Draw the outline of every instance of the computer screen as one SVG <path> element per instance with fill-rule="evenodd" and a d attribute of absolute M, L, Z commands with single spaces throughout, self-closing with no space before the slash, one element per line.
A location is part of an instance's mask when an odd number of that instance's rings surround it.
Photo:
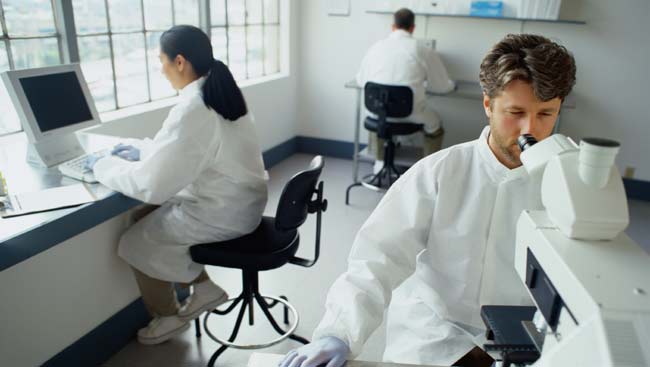
<path fill-rule="evenodd" d="M 91 120 L 93 117 L 76 74 L 73 70 L 66 72 L 18 78 L 30 107 L 41 132 L 45 132 Z"/>

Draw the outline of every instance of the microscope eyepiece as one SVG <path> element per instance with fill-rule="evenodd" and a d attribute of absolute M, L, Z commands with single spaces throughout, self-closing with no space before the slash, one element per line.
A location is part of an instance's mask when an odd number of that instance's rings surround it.
<path fill-rule="evenodd" d="M 531 134 L 522 134 L 522 135 L 518 137 L 517 142 L 522 152 L 531 147 L 538 142 L 537 141 Z"/>

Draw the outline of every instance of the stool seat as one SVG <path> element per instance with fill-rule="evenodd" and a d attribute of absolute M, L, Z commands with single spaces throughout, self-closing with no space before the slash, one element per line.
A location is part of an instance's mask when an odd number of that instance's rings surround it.
<path fill-rule="evenodd" d="M 265 216 L 257 228 L 251 233 L 241 237 L 226 241 L 195 245 L 190 248 L 191 257 L 196 263 L 225 267 L 259 271 L 273 269 L 283 266 L 294 256 L 297 251 L 299 243 L 299 235 L 296 229 L 281 231 L 275 228 L 275 218 Z"/>
<path fill-rule="evenodd" d="M 414 123 L 410 122 L 388 122 L 385 124 L 386 134 L 391 136 L 394 135 L 407 135 L 423 130 L 423 124 Z M 366 117 L 364 121 L 364 126 L 368 131 L 378 132 L 380 123 L 378 119 L 370 117 Z"/>

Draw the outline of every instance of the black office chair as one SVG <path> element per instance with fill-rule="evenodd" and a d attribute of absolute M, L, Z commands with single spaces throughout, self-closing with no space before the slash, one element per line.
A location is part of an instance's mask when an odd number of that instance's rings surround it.
<path fill-rule="evenodd" d="M 305 267 L 312 267 L 318 260 L 320 249 L 321 215 L 327 208 L 327 201 L 323 197 L 323 182 L 318 182 L 324 164 L 321 156 L 316 156 L 311 162 L 309 168 L 294 175 L 284 187 L 277 208 L 275 217 L 264 217 L 255 231 L 245 236 L 228 241 L 195 245 L 190 248 L 191 257 L 196 263 L 242 269 L 243 285 L 241 295 L 229 299 L 230 305 L 223 311 L 216 309 L 206 313 L 204 320 L 204 328 L 209 337 L 222 345 L 210 358 L 208 366 L 212 367 L 219 356 L 229 347 L 241 349 L 255 349 L 267 347 L 289 338 L 305 344 L 310 342 L 306 339 L 294 334 L 298 324 L 298 313 L 285 296 L 275 297 L 261 295 L 258 288 L 258 272 L 274 269 L 289 263 Z M 254 299 L 272 326 L 281 335 L 277 339 L 263 344 L 249 345 L 235 344 L 234 341 L 237 336 L 245 310 L 249 309 L 249 325 L 254 325 Z M 299 245 L 299 234 L 297 229 L 305 222 L 307 215 L 316 212 L 316 235 L 314 260 L 300 258 L 295 256 Z M 208 319 L 211 314 L 226 315 L 241 303 L 239 311 L 232 333 L 227 341 L 221 340 L 210 332 L 208 325 Z M 270 313 L 270 309 L 279 304 L 284 305 L 284 324 L 289 325 L 288 311 L 292 311 L 294 323 L 285 331 L 281 328 Z M 201 336 L 198 317 L 195 322 L 197 338 Z"/>
<path fill-rule="evenodd" d="M 377 133 L 377 137 L 385 140 L 384 147 L 384 165 L 378 173 L 365 176 L 361 181 L 351 184 L 346 191 L 346 205 L 349 204 L 349 195 L 352 188 L 358 186 L 363 186 L 378 191 L 382 190 L 390 186 L 402 174 L 396 167 L 394 162 L 395 154 L 395 143 L 392 138 L 398 135 L 408 135 L 424 129 L 422 124 L 407 122 L 387 122 L 386 118 L 404 118 L 411 114 L 413 106 L 413 92 L 409 86 L 394 86 L 368 82 L 364 87 L 365 103 L 366 109 L 378 117 L 365 117 L 364 126 L 367 130 Z"/>

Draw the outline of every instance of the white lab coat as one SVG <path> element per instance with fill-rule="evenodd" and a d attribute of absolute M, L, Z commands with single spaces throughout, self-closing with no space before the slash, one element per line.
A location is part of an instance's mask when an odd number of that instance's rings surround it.
<path fill-rule="evenodd" d="M 399 29 L 394 31 L 386 38 L 375 43 L 368 51 L 362 61 L 360 69 L 356 77 L 357 82 L 362 88 L 368 81 L 382 84 L 410 86 L 414 92 L 413 99 L 413 113 L 405 119 L 389 119 L 389 121 L 407 121 L 424 124 L 425 132 L 432 133 L 440 128 L 440 120 L 434 109 L 427 105 L 425 89 L 438 93 L 446 93 L 454 89 L 455 85 L 449 78 L 446 69 L 439 56 L 433 49 L 419 44 L 410 33 Z M 369 114 L 363 105 L 362 112 Z"/>
<path fill-rule="evenodd" d="M 264 168 L 254 123 L 250 113 L 233 122 L 225 119 L 204 104 L 200 88 L 205 79 L 202 78 L 189 84 L 180 91 L 180 101 L 171 111 L 153 140 L 146 139 L 137 144 L 141 150 L 141 161 L 130 162 L 114 156 L 101 159 L 95 164 L 94 173 L 98 181 L 112 189 L 139 200 L 162 206 L 129 228 L 121 237 L 118 253 L 128 263 L 153 278 L 175 282 L 188 282 L 196 278 L 203 267 L 190 259 L 189 247 L 194 244 L 227 240 L 252 232 L 259 223 L 267 200 L 267 175 Z"/>
<path fill-rule="evenodd" d="M 314 340 L 326 336 L 335 336 L 349 344 L 353 357 L 360 353 L 364 343 L 382 321 L 385 308 L 389 303 L 386 347 L 383 361 L 429 365 L 450 365 L 474 347 L 484 326 L 480 317 L 480 306 L 486 304 L 532 304 L 514 268 L 515 233 L 516 221 L 523 209 L 540 208 L 539 182 L 530 178 L 523 167 L 509 170 L 498 161 L 486 143 L 490 128 L 486 126 L 478 140 L 454 146 L 436 153 L 418 162 L 393 185 L 357 234 L 349 259 L 348 270 L 335 281 L 327 296 L 325 314 L 313 336 Z M 401 298 L 392 298 L 392 292 L 406 279 Z"/>

